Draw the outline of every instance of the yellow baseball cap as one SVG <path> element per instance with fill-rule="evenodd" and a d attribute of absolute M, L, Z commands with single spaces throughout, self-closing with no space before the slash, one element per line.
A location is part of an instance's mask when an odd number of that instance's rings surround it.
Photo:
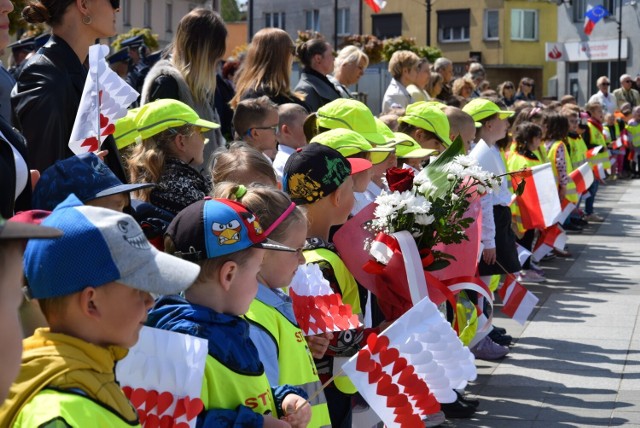
<path fill-rule="evenodd" d="M 352 156 L 359 153 L 370 153 L 371 163 L 378 164 L 385 160 L 395 149 L 390 147 L 376 147 L 371 145 L 363 136 L 356 132 L 348 129 L 340 128 L 327 131 L 317 135 L 309 143 L 318 143 L 329 147 L 339 152 L 345 157 Z"/>
<path fill-rule="evenodd" d="M 371 143 L 377 145 L 381 145 L 386 143 L 384 137 L 378 133 L 376 123 L 373 115 L 367 106 L 358 100 L 339 98 L 319 108 L 316 114 L 316 122 L 317 126 L 329 129 L 343 128 L 352 130 L 360 134 Z"/>
<path fill-rule="evenodd" d="M 500 107 L 490 100 L 482 98 L 474 98 L 462 108 L 463 111 L 472 116 L 475 122 L 478 122 L 495 114 L 499 114 L 500 119 L 505 119 L 514 115 L 515 111 L 501 110 Z"/>
<path fill-rule="evenodd" d="M 139 111 L 138 107 L 133 109 L 129 110 L 125 116 L 117 120 L 115 124 L 115 130 L 113 135 L 118 149 L 122 149 L 134 143 L 141 142 L 142 138 L 137 128 L 137 125 L 135 119 Z"/>
<path fill-rule="evenodd" d="M 397 120 L 401 123 L 406 123 L 433 133 L 441 140 L 446 147 L 450 146 L 452 143 L 449 136 L 450 131 L 450 127 L 448 119 L 445 113 L 439 108 L 438 103 L 421 101 L 408 105 L 405 111 L 405 115 L 401 117 Z"/>
<path fill-rule="evenodd" d="M 404 133 L 396 132 L 394 134 L 397 145 L 395 146 L 397 158 L 423 158 L 429 156 L 438 154 L 438 151 L 433 149 L 428 149 L 422 148 L 418 142 L 410 136 Z"/>
<path fill-rule="evenodd" d="M 143 139 L 149 138 L 165 130 L 190 124 L 199 127 L 204 131 L 218 128 L 221 126 L 216 123 L 199 118 L 198 114 L 189 106 L 179 101 L 172 99 L 158 99 L 141 107 L 135 119 L 139 133 Z"/>

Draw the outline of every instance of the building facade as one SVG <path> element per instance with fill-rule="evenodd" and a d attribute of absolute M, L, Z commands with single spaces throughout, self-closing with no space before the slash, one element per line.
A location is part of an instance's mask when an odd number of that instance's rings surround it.
<path fill-rule="evenodd" d="M 575 96 L 579 103 L 585 103 L 591 95 L 597 92 L 596 81 L 599 76 L 608 76 L 611 83 L 610 92 L 620 87 L 619 76 L 626 73 L 635 78 L 640 72 L 640 61 L 635 56 L 640 50 L 640 39 L 638 35 L 640 28 L 640 6 L 636 0 L 573 0 L 569 2 L 565 0 L 559 5 L 558 16 L 558 37 L 555 43 L 547 46 L 547 59 L 558 63 L 558 95 L 571 94 Z M 583 29 L 585 19 L 584 15 L 588 5 L 603 5 L 611 15 L 597 23 L 591 35 L 587 36 Z M 620 63 L 618 66 L 618 55 L 620 55 Z"/>

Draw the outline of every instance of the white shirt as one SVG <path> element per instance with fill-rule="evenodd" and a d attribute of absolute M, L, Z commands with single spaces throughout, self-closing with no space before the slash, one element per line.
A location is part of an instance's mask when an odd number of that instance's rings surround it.
<path fill-rule="evenodd" d="M 590 99 L 589 98 L 589 103 L 593 102 L 597 102 L 601 104 L 605 113 L 613 114 L 617 107 L 617 102 L 615 97 L 610 91 L 606 96 L 599 90 L 596 94 L 592 95 Z"/>
<path fill-rule="evenodd" d="M 11 148 L 13 153 L 15 167 L 16 181 L 14 200 L 24 191 L 27 185 L 30 172 L 28 168 L 25 160 L 20 153 L 9 141 L 0 131 L 0 138 L 7 142 Z"/>
<path fill-rule="evenodd" d="M 279 143 L 277 152 L 272 164 L 279 182 L 282 181 L 282 178 L 284 167 L 290 155 L 295 152 L 296 149 L 290 147 Z"/>
<path fill-rule="evenodd" d="M 400 82 L 393 78 L 385 92 L 383 99 L 382 108 L 382 112 L 384 113 L 388 111 L 393 107 L 397 107 L 406 108 L 409 104 L 413 103 L 413 99 L 407 90 Z"/>
<path fill-rule="evenodd" d="M 355 202 L 353 207 L 351 211 L 351 215 L 355 216 L 364 208 L 375 200 L 381 193 L 383 189 L 377 185 L 372 181 L 370 181 L 365 191 L 363 192 L 354 192 Z"/>

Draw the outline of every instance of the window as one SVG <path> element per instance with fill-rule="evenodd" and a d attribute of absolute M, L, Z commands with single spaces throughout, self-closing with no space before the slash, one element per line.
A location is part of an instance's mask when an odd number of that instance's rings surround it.
<path fill-rule="evenodd" d="M 285 29 L 285 12 L 274 12 L 272 13 L 265 13 L 265 27 L 274 27 L 276 28 Z"/>
<path fill-rule="evenodd" d="M 305 11 L 305 29 L 318 32 L 320 31 L 319 14 L 319 9 L 314 9 Z"/>
<path fill-rule="evenodd" d="M 538 10 L 520 9 L 512 9 L 511 14 L 511 40 L 530 41 L 538 41 Z"/>
<path fill-rule="evenodd" d="M 350 8 L 339 8 L 338 10 L 337 31 L 338 35 L 350 35 Z"/>
<path fill-rule="evenodd" d="M 440 42 L 462 42 L 469 41 L 470 9 L 460 9 L 458 10 L 454 10 L 438 11 L 438 37 Z"/>
<path fill-rule="evenodd" d="M 128 26 L 132 25 L 131 24 L 131 1 L 129 0 L 123 0 L 121 5 L 121 9 L 123 20 L 123 25 Z"/>
<path fill-rule="evenodd" d="M 620 7 L 620 0 L 572 0 L 573 10 L 573 22 L 584 22 L 585 18 L 584 14 L 585 15 L 588 5 L 592 6 L 602 5 L 608 10 L 610 15 L 616 15 L 617 8 Z M 625 4 L 629 3 L 625 0 Z"/>
<path fill-rule="evenodd" d="M 484 10 L 484 40 L 499 40 L 499 10 L 492 9 Z"/>
<path fill-rule="evenodd" d="M 152 5 L 151 4 L 151 0 L 146 0 L 144 1 L 143 20 L 143 26 L 147 28 L 151 28 L 151 9 Z"/>
<path fill-rule="evenodd" d="M 169 33 L 171 33 L 172 32 L 173 24 L 172 25 L 173 19 L 173 12 L 172 3 L 168 2 L 167 4 L 166 2 L 165 19 L 165 31 Z"/>
<path fill-rule="evenodd" d="M 392 14 L 376 14 L 372 15 L 372 31 L 375 36 L 382 40 L 388 38 L 394 38 L 402 35 L 402 13 L 394 13 Z"/>

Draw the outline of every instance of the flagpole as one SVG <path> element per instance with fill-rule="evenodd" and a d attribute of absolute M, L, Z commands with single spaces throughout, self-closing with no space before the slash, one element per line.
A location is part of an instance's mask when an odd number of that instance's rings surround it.
<path fill-rule="evenodd" d="M 337 373 L 335 374 L 323 384 L 322 384 L 320 388 L 309 397 L 305 402 L 301 404 L 290 413 L 284 416 L 293 414 L 303 407 L 308 403 L 311 407 L 311 402 L 317 398 L 328 386 L 332 382 L 338 377 L 344 375 L 344 370 L 342 369 Z"/>
<path fill-rule="evenodd" d="M 621 55 L 622 37 L 622 15 L 623 1 L 619 1 L 619 9 L 618 30 L 618 58 L 617 67 L 618 71 L 617 76 L 619 76 L 623 74 L 621 71 L 622 67 Z"/>
<path fill-rule="evenodd" d="M 98 143 L 96 153 L 100 152 L 101 144 L 101 130 L 100 117 L 101 99 L 99 86 L 100 64 L 100 60 L 98 60 L 96 66 L 96 71 L 95 69 L 96 75 L 96 89 L 97 103 L 98 103 L 96 111 L 97 111 L 97 134 L 96 138 Z M 103 58 L 102 61 L 106 61 Z"/>

